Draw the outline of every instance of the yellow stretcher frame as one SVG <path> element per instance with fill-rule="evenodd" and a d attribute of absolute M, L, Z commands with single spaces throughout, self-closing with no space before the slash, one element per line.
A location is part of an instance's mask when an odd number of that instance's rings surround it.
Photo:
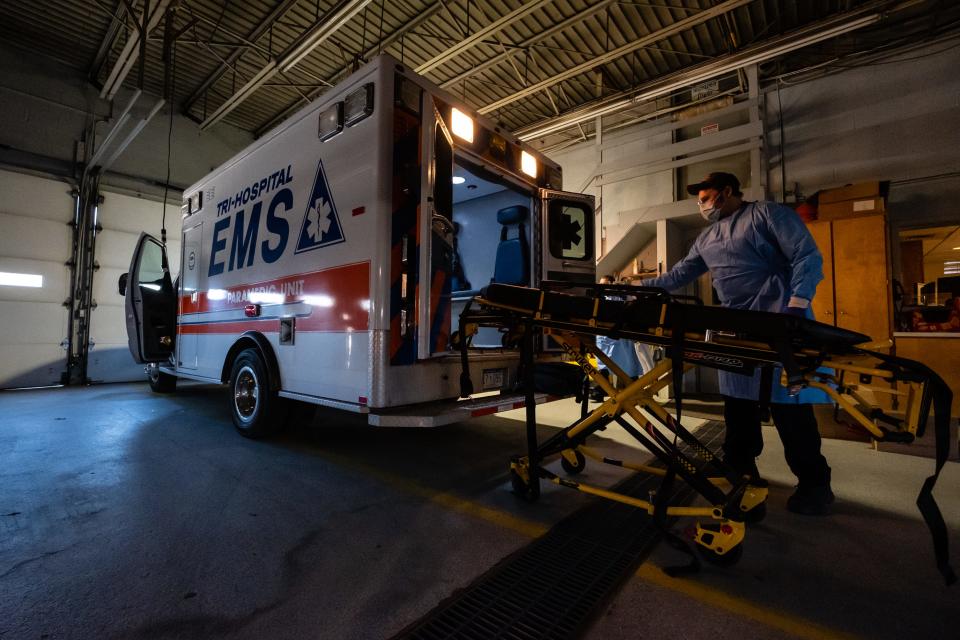
<path fill-rule="evenodd" d="M 712 525 L 697 521 L 693 537 L 697 550 L 709 561 L 727 565 L 735 563 L 741 556 L 747 521 L 757 522 L 765 515 L 766 484 L 738 476 L 678 423 L 653 396 L 669 383 L 676 363 L 667 357 L 648 372 L 635 378 L 626 375 L 611 359 L 595 347 L 595 336 L 611 330 L 597 320 L 599 297 L 593 305 L 593 317 L 575 322 L 557 321 L 542 313 L 545 293 L 541 290 L 537 312 L 498 303 L 479 297 L 475 300 L 482 306 L 502 310 L 513 316 L 499 319 L 516 333 L 517 325 L 524 325 L 519 334 L 524 343 L 525 367 L 533 369 L 533 333 L 535 325 L 552 338 L 593 383 L 610 397 L 588 413 L 584 397 L 584 415 L 558 435 L 574 444 L 554 451 L 548 445 L 556 436 L 539 446 L 536 441 L 535 407 L 527 406 L 528 455 L 512 459 L 510 469 L 515 492 L 532 501 L 539 496 L 538 480 L 542 478 L 565 487 L 639 508 L 662 520 L 668 517 L 711 518 Z M 814 350 L 803 350 L 799 355 L 818 364 L 803 371 L 802 385 L 822 390 L 877 440 L 911 441 L 922 429 L 926 380 L 899 380 L 896 374 L 866 352 L 829 359 Z M 557 476 L 541 466 L 540 460 L 559 454 L 565 470 L 572 475 L 581 471 L 587 458 L 664 478 L 668 482 L 677 471 L 689 484 L 693 476 L 727 492 L 715 493 L 710 506 L 694 507 L 663 505 Z M 605 458 L 581 442 L 587 436 L 615 420 L 642 443 L 639 432 L 621 419 L 625 414 L 653 434 L 657 427 L 640 412 L 644 409 L 674 435 L 674 447 L 656 453 L 674 457 L 665 468 Z M 716 342 L 750 351 L 749 359 L 771 365 L 778 363 L 780 355 L 768 344 L 722 336 Z M 905 407 L 903 420 L 890 417 L 863 395 L 864 390 L 894 395 Z M 676 437 L 683 432 L 696 457 L 724 473 L 720 478 L 703 475 L 676 447 Z M 621 330 L 619 334 L 643 342 L 662 345 L 673 336 L 663 325 L 666 304 L 660 312 L 660 325 L 647 335 Z M 481 324 L 497 323 L 496 318 L 469 319 L 468 308 L 460 325 L 466 336 L 476 332 Z M 616 388 L 590 361 L 591 356 L 604 364 L 618 378 Z M 899 383 L 896 390 L 874 384 L 875 380 Z M 689 337 L 706 344 L 711 338 L 698 333 Z M 879 425 L 881 418 L 897 427 L 893 432 Z M 707 498 L 702 482 L 697 492 Z M 694 366 L 680 362 L 684 372 Z M 532 388 L 532 378 L 527 378 L 528 394 Z M 848 376 L 856 376 L 857 383 L 848 383 Z M 788 385 L 786 369 L 782 384 Z M 661 443 L 666 437 L 657 429 Z"/>

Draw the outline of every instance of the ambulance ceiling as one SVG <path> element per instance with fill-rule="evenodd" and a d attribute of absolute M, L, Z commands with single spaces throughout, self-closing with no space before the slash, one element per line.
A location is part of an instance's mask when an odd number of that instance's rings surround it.
<path fill-rule="evenodd" d="M 207 128 L 225 122 L 260 135 L 348 74 L 357 61 L 387 52 L 525 138 L 554 144 L 591 134 L 597 113 L 605 114 L 605 123 L 623 123 L 743 85 L 742 64 L 759 62 L 761 81 L 805 70 L 822 73 L 865 60 L 889 48 L 932 40 L 955 30 L 960 20 L 960 4 L 952 0 L 868 1 L 848 0 L 654 0 L 649 2 L 618 0 L 148 0 L 148 33 L 141 81 L 138 31 L 144 4 L 142 0 L 22 0 L 0 2 L 0 35 L 8 45 L 64 62 L 110 97 L 123 85 L 163 96 L 166 86 L 181 111 Z M 172 55 L 165 61 L 165 41 Z"/>

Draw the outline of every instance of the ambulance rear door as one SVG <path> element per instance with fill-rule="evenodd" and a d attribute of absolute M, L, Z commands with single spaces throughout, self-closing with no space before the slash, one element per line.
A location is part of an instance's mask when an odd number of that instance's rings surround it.
<path fill-rule="evenodd" d="M 540 237 L 541 253 L 539 279 L 589 285 L 595 283 L 594 196 L 540 188 L 539 192 L 540 208 Z"/>

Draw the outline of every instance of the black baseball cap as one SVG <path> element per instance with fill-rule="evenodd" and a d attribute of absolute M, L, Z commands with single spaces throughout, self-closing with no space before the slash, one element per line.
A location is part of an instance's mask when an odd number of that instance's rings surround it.
<path fill-rule="evenodd" d="M 686 187 L 687 191 L 690 195 L 696 196 L 703 190 L 714 189 L 721 192 L 727 186 L 732 187 L 733 195 L 740 195 L 740 183 L 737 177 L 730 173 L 722 172 L 714 172 L 707 175 L 701 182 L 690 184 Z"/>

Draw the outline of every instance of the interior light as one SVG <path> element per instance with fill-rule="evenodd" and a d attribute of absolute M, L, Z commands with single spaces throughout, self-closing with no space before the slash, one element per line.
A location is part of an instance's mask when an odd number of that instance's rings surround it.
<path fill-rule="evenodd" d="M 468 116 L 454 107 L 451 114 L 451 126 L 453 134 L 470 143 L 474 142 L 474 127 L 473 120 Z"/>
<path fill-rule="evenodd" d="M 344 126 L 343 107 L 343 102 L 337 102 L 329 107 L 321 113 L 319 121 L 319 137 L 323 142 L 333 137 L 342 131 Z"/>
<path fill-rule="evenodd" d="M 960 246 L 956 247 L 951 248 L 954 250 L 960 250 Z"/>
<path fill-rule="evenodd" d="M 453 176 L 452 179 L 452 183 L 456 185 L 462 184 L 465 182 L 465 178 L 460 176 Z"/>
<path fill-rule="evenodd" d="M 522 151 L 521 156 L 521 168 L 522 172 L 534 178 L 537 178 L 537 163 L 535 158 L 525 151 Z"/>
<path fill-rule="evenodd" d="M 34 274 L 13 273 L 7 272 L 0 272 L 0 285 L 10 286 L 31 287 L 38 288 L 43 286 L 43 276 Z"/>

